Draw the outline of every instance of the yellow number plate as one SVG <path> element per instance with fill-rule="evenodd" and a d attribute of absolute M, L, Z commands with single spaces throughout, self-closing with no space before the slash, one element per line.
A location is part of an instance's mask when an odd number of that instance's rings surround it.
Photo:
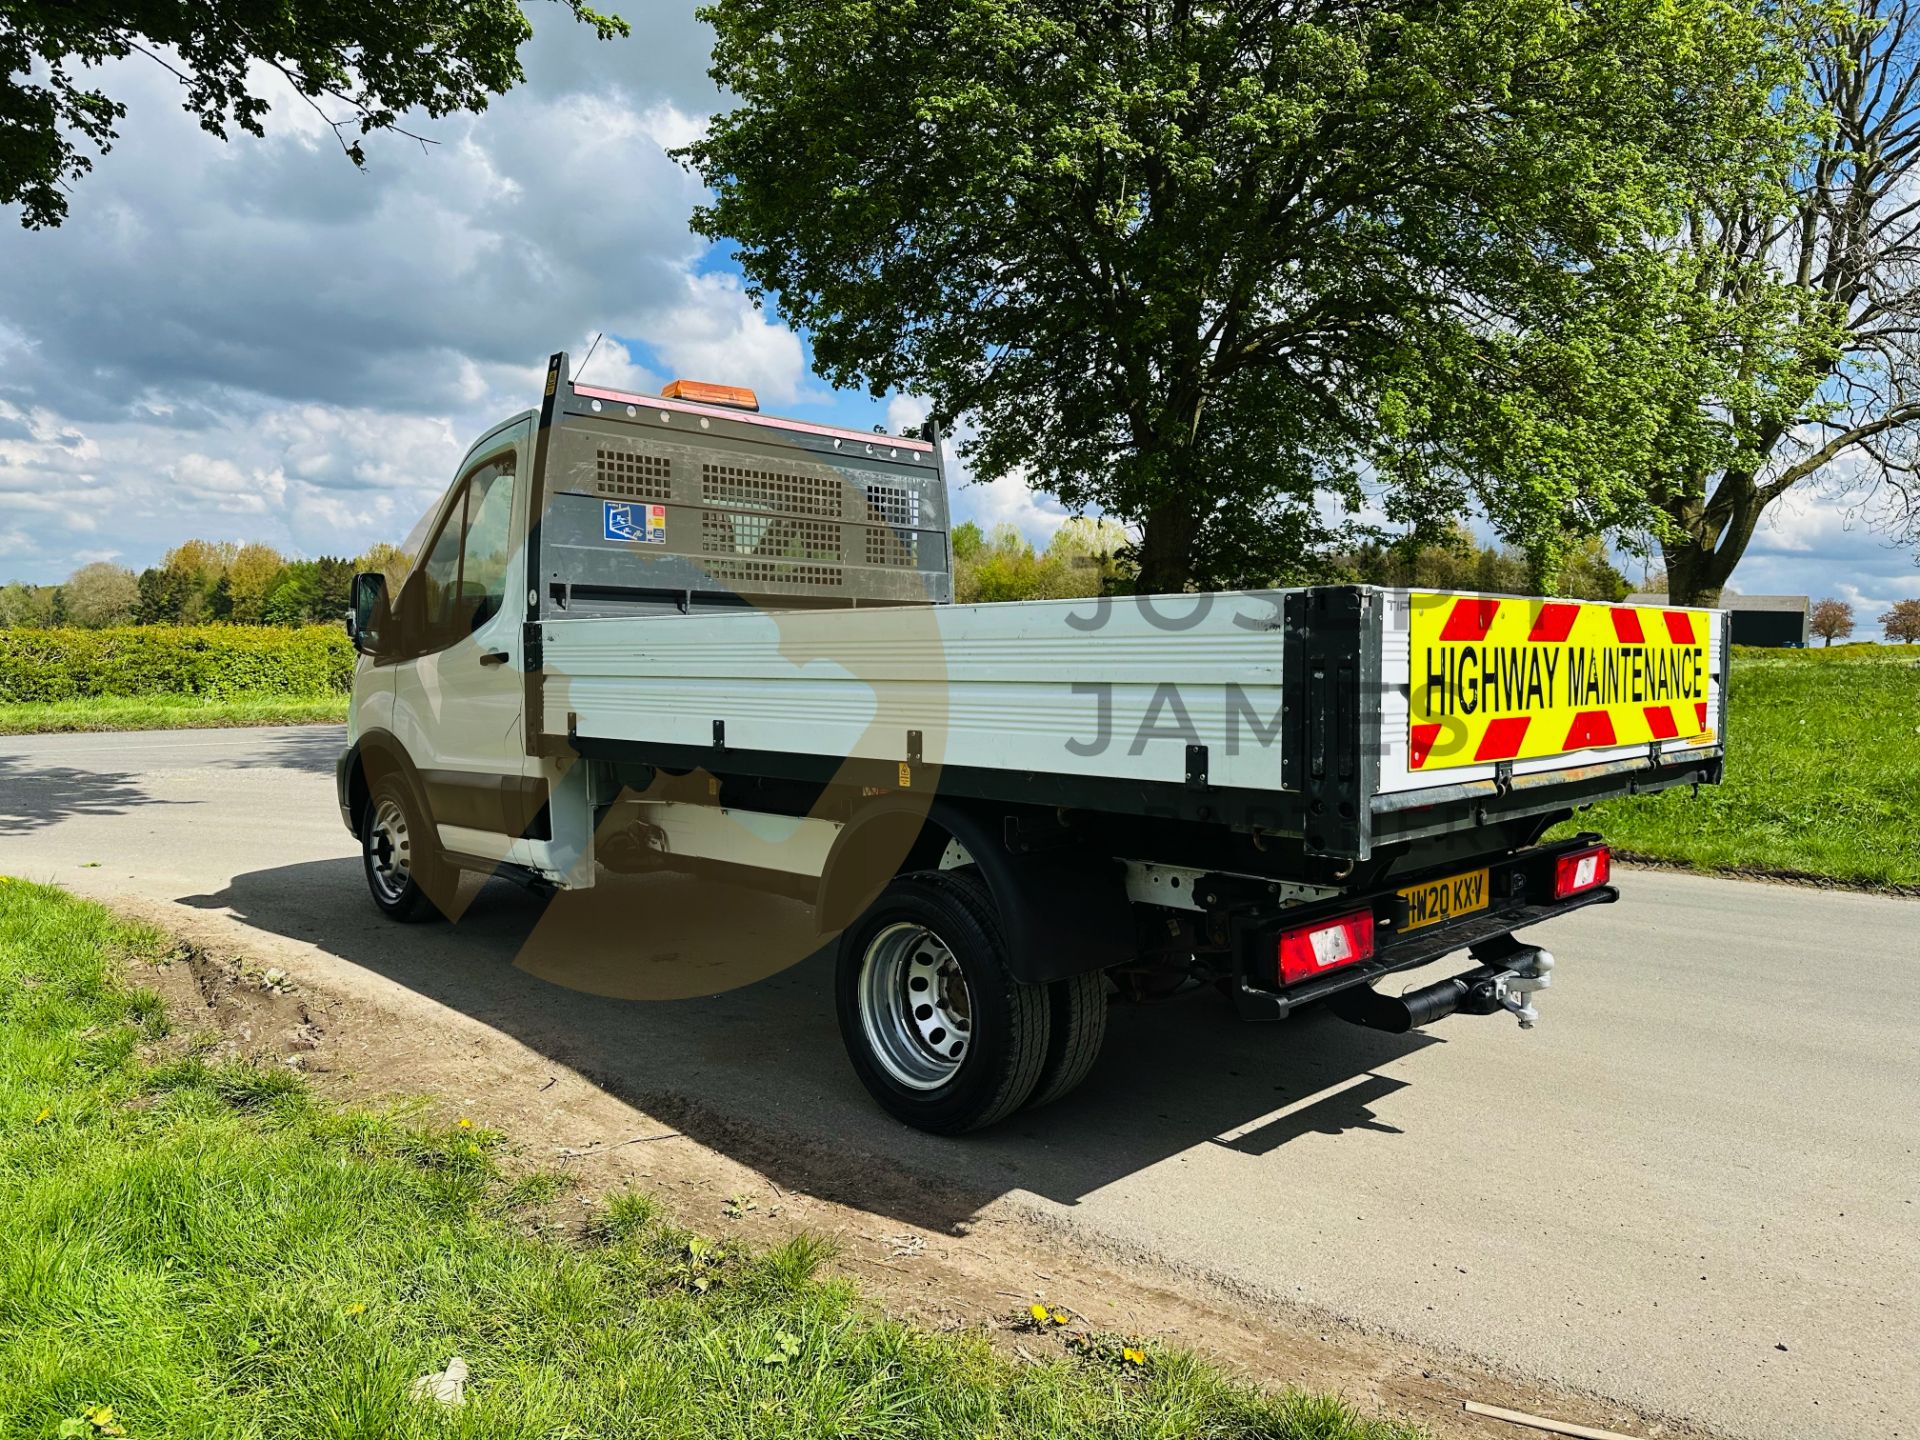
<path fill-rule="evenodd" d="M 1401 934 L 1454 919 L 1486 909 L 1489 904 L 1489 870 L 1482 869 L 1403 888 L 1397 892 L 1408 907 L 1408 917 Z"/>

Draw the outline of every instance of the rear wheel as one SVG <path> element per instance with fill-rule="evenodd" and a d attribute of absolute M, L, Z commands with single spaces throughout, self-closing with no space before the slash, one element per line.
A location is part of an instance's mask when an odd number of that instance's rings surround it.
<path fill-rule="evenodd" d="M 363 866 L 373 902 L 388 917 L 402 921 L 440 919 L 443 913 L 435 897 L 445 900 L 458 876 L 441 861 L 428 818 L 401 776 L 391 775 L 376 780 L 371 788 L 362 825 Z"/>
<path fill-rule="evenodd" d="M 1108 1016 L 1108 987 L 1104 973 L 1096 972 L 1059 979 L 1048 985 L 1050 1012 L 1050 1039 L 1042 1074 L 1028 1103 L 1029 1108 L 1038 1108 L 1063 1097 L 1085 1080 L 1097 1058 L 1104 1041 Z"/>
<path fill-rule="evenodd" d="M 1004 941 L 987 886 L 970 872 L 920 872 L 897 878 L 841 938 L 836 973 L 836 1001 L 843 1040 L 857 1074 L 883 1109 L 912 1126 L 935 1133 L 958 1133 L 994 1123 L 1015 1111 L 1033 1092 L 1047 1060 L 1051 1013 L 1047 987 L 1021 984 L 1008 973 Z"/>

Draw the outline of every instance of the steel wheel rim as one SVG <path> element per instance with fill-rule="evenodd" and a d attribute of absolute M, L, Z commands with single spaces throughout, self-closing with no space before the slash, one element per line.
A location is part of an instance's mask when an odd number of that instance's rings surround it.
<path fill-rule="evenodd" d="M 950 948 L 931 929 L 901 921 L 883 928 L 868 944 L 862 962 L 858 988 L 860 1019 L 869 1050 L 891 1079 L 912 1090 L 934 1090 L 950 1081 L 960 1068 L 971 1043 L 972 1005 L 964 974 Z"/>
<path fill-rule="evenodd" d="M 376 806 L 369 828 L 366 846 L 372 881 L 381 897 L 390 902 L 399 901 L 411 880 L 411 854 L 410 833 L 404 809 L 396 799 L 384 796 Z"/>

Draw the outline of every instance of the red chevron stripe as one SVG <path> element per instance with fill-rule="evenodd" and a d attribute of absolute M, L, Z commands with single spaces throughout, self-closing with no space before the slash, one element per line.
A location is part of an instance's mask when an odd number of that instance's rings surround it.
<path fill-rule="evenodd" d="M 1703 732 L 1707 727 L 1708 704 L 1704 701 L 1696 702 L 1695 706 L 1699 727 Z"/>
<path fill-rule="evenodd" d="M 1611 718 L 1605 710 L 1581 711 L 1574 719 L 1561 749 L 1566 750 L 1613 745 L 1617 743 Z"/>
<path fill-rule="evenodd" d="M 1561 604 L 1550 603 L 1542 605 L 1528 636 L 1530 642 L 1559 644 L 1565 642 L 1581 608 L 1578 604 Z"/>
<path fill-rule="evenodd" d="M 1530 723 L 1530 717 L 1501 717 L 1490 722 L 1474 755 L 1476 761 L 1510 759 L 1515 757 L 1523 742 Z"/>
<path fill-rule="evenodd" d="M 1680 645 L 1691 645 L 1695 643 L 1695 635 L 1692 616 L 1686 612 L 1674 611 L 1664 611 L 1663 615 L 1669 636 L 1673 643 Z"/>
<path fill-rule="evenodd" d="M 1630 608 L 1613 608 L 1610 612 L 1618 641 L 1623 644 L 1638 645 L 1646 643 L 1638 612 Z"/>
<path fill-rule="evenodd" d="M 1670 706 L 1646 706 L 1644 712 L 1652 737 L 1660 740 L 1676 738 L 1678 734 L 1677 725 Z"/>
<path fill-rule="evenodd" d="M 1457 599 L 1439 638 L 1441 641 L 1478 643 L 1484 641 L 1501 603 L 1498 599 L 1475 598 Z"/>
<path fill-rule="evenodd" d="M 1411 727 L 1409 765 L 1411 769 L 1421 769 L 1426 762 L 1442 728 L 1441 724 L 1416 724 Z"/>

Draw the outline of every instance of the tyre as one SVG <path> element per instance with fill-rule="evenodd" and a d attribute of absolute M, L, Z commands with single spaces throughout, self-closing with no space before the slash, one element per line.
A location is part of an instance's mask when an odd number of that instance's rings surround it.
<path fill-rule="evenodd" d="M 1106 975 L 1098 971 L 1051 982 L 1048 987 L 1050 1014 L 1050 1038 L 1042 1072 L 1027 1105 L 1030 1109 L 1047 1105 L 1071 1092 L 1086 1079 L 1101 1049 L 1107 1029 L 1108 999 Z"/>
<path fill-rule="evenodd" d="M 1051 1020 L 1048 988 L 1015 981 L 1006 967 L 1007 949 L 989 892 L 976 873 L 918 872 L 896 878 L 841 939 L 836 970 L 836 1000 L 841 1034 L 856 1073 L 881 1106 L 903 1122 L 931 1133 L 955 1134 L 989 1125 L 1013 1113 L 1033 1092 L 1047 1059 Z"/>
<path fill-rule="evenodd" d="M 371 787 L 362 826 L 363 868 L 374 903 L 386 916 L 399 921 L 439 920 L 443 913 L 439 902 L 448 900 L 458 876 L 440 860 L 427 815 L 402 777 L 390 774 L 376 779 Z"/>

